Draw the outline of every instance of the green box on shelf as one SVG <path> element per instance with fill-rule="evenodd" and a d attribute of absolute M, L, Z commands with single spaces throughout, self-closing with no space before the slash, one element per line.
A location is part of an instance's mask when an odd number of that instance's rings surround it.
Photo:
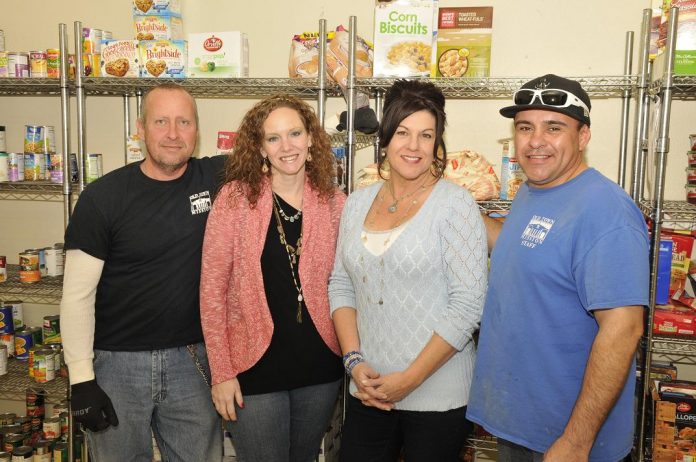
<path fill-rule="evenodd" d="M 681 75 L 696 75 L 696 50 L 675 50 L 674 69 L 674 73 Z"/>

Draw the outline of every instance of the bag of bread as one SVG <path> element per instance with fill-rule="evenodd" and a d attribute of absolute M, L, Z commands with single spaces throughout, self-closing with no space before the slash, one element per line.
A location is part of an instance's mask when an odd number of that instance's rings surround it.
<path fill-rule="evenodd" d="M 318 78 L 319 56 L 318 44 L 319 36 L 318 32 L 305 32 L 294 36 L 291 42 L 290 54 L 288 68 L 290 78 Z"/>
<path fill-rule="evenodd" d="M 337 84 L 343 88 L 347 87 L 348 65 L 349 32 L 344 26 L 340 25 L 336 28 L 335 33 L 329 44 L 326 57 L 327 71 L 331 77 Z M 355 70 L 357 78 L 367 78 L 372 77 L 373 57 L 372 45 L 360 37 L 357 37 L 355 47 Z"/>
<path fill-rule="evenodd" d="M 466 188 L 472 195 L 475 200 L 480 201 L 497 199 L 500 192 L 500 183 L 490 163 L 480 154 L 473 151 L 466 150 L 447 153 L 447 162 L 444 174 L 445 179 Z M 358 175 L 357 188 L 367 186 L 381 180 L 376 164 L 372 164 L 363 168 Z M 381 178 L 389 179 L 389 167 L 382 169 Z"/>

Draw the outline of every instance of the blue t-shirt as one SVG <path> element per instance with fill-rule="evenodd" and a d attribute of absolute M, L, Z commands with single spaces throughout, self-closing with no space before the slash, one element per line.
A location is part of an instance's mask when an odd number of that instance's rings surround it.
<path fill-rule="evenodd" d="M 544 452 L 563 432 L 579 393 L 590 350 L 599 328 L 592 310 L 648 304 L 649 268 L 647 227 L 639 210 L 623 190 L 593 169 L 588 169 L 569 182 L 549 189 L 531 188 L 526 184 L 521 187 L 492 253 L 488 292 L 482 319 L 479 347 L 467 415 L 469 419 L 484 426 L 492 434 L 539 452 Z M 590 455 L 590 461 L 618 461 L 630 451 L 633 441 L 633 396 L 635 385 L 635 367 L 631 367 L 624 389 L 599 432 Z"/>

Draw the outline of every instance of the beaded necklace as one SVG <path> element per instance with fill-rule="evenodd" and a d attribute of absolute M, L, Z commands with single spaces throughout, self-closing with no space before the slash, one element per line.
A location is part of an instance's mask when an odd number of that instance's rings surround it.
<path fill-rule="evenodd" d="M 303 297 L 302 288 L 298 282 L 299 275 L 295 266 L 297 265 L 297 257 L 301 256 L 302 244 L 302 229 L 301 231 L 295 247 L 294 247 L 287 243 L 286 237 L 278 209 L 277 200 L 273 205 L 274 214 L 281 244 L 285 247 L 291 271 L 292 279 L 298 295 L 297 297 L 298 305 L 296 319 L 298 323 L 302 323 L 302 305 Z"/>

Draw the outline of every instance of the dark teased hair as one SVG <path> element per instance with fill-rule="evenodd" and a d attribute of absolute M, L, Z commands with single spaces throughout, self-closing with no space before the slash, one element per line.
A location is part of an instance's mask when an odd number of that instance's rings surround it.
<path fill-rule="evenodd" d="M 399 125 L 404 119 L 417 112 L 425 110 L 432 114 L 436 120 L 435 140 L 433 156 L 440 177 L 443 173 L 446 165 L 446 148 L 443 137 L 446 123 L 445 98 L 441 90 L 435 86 L 432 82 L 426 81 L 400 79 L 395 81 L 386 93 L 383 109 L 383 115 L 378 132 L 381 147 L 387 147 Z M 378 165 L 378 169 L 381 177 L 381 169 L 386 156 L 381 156 Z"/>
<path fill-rule="evenodd" d="M 305 171 L 311 186 L 324 198 L 332 197 L 336 190 L 333 180 L 334 174 L 335 157 L 332 152 L 330 139 L 320 124 L 312 107 L 297 97 L 282 94 L 269 97 L 255 104 L 245 115 L 238 130 L 234 152 L 226 159 L 224 182 L 240 181 L 240 188 L 230 191 L 230 200 L 242 193 L 246 197 L 252 208 L 256 206 L 264 178 L 271 176 L 271 168 L 266 174 L 261 171 L 264 162 L 261 151 L 264 136 L 263 125 L 271 112 L 279 108 L 289 108 L 297 112 L 312 141 L 312 146 L 308 149 L 313 159 L 305 164 Z"/>

